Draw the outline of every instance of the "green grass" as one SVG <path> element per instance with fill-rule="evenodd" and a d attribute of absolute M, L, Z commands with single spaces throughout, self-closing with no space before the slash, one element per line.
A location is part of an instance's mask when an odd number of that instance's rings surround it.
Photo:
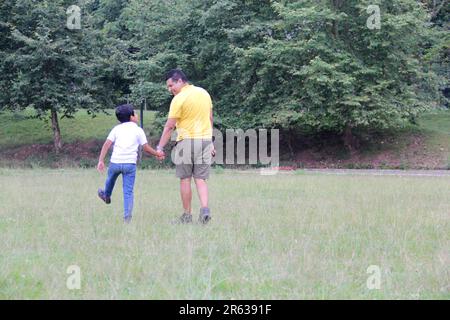
<path fill-rule="evenodd" d="M 421 118 L 419 122 L 420 127 L 423 128 L 428 138 L 428 143 L 430 148 L 434 148 L 442 151 L 447 154 L 448 164 L 448 169 L 450 169 L 450 110 L 445 111 L 441 111 L 426 115 Z"/>
<path fill-rule="evenodd" d="M 419 123 L 420 127 L 430 131 L 439 132 L 443 134 L 450 135 L 450 110 L 445 110 L 447 111 L 442 110 L 427 114 L 423 116 L 419 119 Z"/>
<path fill-rule="evenodd" d="M 134 221 L 128 226 L 121 221 L 122 203 L 120 178 L 109 207 L 96 198 L 96 189 L 103 184 L 105 177 L 92 170 L 18 170 L 0 169 L 0 292 L 0 299 L 295 299 L 450 299 L 449 247 L 450 243 L 449 202 L 450 182 L 448 178 L 414 177 L 379 177 L 314 175 L 305 173 L 262 176 L 252 173 L 239 174 L 224 170 L 213 173 L 210 183 L 211 206 L 213 217 L 210 225 L 171 225 L 172 219 L 181 213 L 177 180 L 171 171 L 139 171 L 136 183 Z M 67 269 L 71 264 L 81 267 L 81 290 L 66 289 Z M 366 286 L 369 265 L 378 265 L 381 269 L 381 290 L 369 290 Z M 198 212 L 198 202 L 195 198 L 194 207 Z"/>
<path fill-rule="evenodd" d="M 422 128 L 423 132 L 427 139 L 426 143 L 428 149 L 442 155 L 442 157 L 447 163 L 446 169 L 450 170 L 450 109 L 445 111 L 439 111 L 422 116 L 419 121 L 419 127 Z"/>
<path fill-rule="evenodd" d="M 53 134 L 50 122 L 32 118 L 29 117 L 35 115 L 33 109 L 27 109 L 26 111 L 18 113 L 6 112 L 0 113 L 0 146 L 6 148 L 31 144 L 43 144 L 52 143 L 53 139 Z M 118 123 L 113 110 L 105 110 L 109 114 L 100 113 L 94 118 L 85 111 L 81 110 L 75 114 L 75 118 L 70 119 L 66 118 L 60 119 L 60 126 L 63 142 L 68 143 L 76 141 L 97 140 L 104 140 L 112 127 Z M 154 112 L 146 111 L 144 114 L 144 127 L 147 133 L 154 120 Z"/>
<path fill-rule="evenodd" d="M 425 114 L 418 119 L 417 124 L 409 124 L 400 129 L 391 129 L 368 138 L 364 142 L 364 144 L 360 151 L 366 161 L 379 158 L 384 159 L 383 163 L 377 165 L 376 168 L 383 169 L 450 169 L 450 110 L 436 110 L 436 111 Z M 365 163 L 349 164 L 354 168 L 360 168 L 365 166 Z"/>

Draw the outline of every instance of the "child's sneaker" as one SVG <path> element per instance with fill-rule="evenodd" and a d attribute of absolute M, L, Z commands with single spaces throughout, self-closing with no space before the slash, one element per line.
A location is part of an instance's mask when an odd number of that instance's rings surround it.
<path fill-rule="evenodd" d="M 209 208 L 202 208 L 200 209 L 199 222 L 203 224 L 207 224 L 211 219 L 211 217 Z"/>
<path fill-rule="evenodd" d="M 102 200 L 107 204 L 110 204 L 111 202 L 111 198 L 106 196 L 104 190 L 100 189 L 98 189 L 98 197 Z"/>
<path fill-rule="evenodd" d="M 132 216 L 129 216 L 124 218 L 124 223 L 126 224 L 130 224 L 132 219 Z"/>

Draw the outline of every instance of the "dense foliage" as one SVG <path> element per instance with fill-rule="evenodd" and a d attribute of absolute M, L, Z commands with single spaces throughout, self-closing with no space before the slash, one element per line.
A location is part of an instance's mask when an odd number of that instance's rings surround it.
<path fill-rule="evenodd" d="M 50 110 L 70 117 L 77 108 L 85 108 L 93 112 L 112 106 L 128 96 L 137 105 L 146 99 L 149 108 L 167 113 L 170 98 L 163 80 L 164 73 L 171 68 L 183 68 L 193 83 L 207 89 L 213 96 L 218 126 L 222 128 L 279 128 L 292 135 L 302 132 L 315 133 L 326 131 L 342 135 L 349 149 L 355 146 L 354 133 L 374 129 L 382 130 L 403 125 L 425 110 L 446 104 L 442 93 L 448 88 L 449 24 L 449 7 L 447 1 L 379 0 L 112 0 L 61 1 L 4 0 L 0 5 L 0 102 L 2 108 L 22 108 L 32 105 L 41 115 Z M 82 10 L 82 29 L 70 30 L 65 27 L 67 8 L 76 3 Z M 367 9 L 374 5 L 380 8 L 379 26 L 371 27 L 377 20 L 376 12 Z"/>

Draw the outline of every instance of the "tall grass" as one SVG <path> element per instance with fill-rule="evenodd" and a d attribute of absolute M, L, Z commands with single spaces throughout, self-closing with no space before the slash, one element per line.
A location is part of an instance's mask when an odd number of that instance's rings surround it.
<path fill-rule="evenodd" d="M 214 174 L 209 182 L 213 219 L 209 225 L 175 225 L 170 222 L 181 213 L 177 180 L 171 171 L 139 171 L 136 183 L 134 219 L 130 226 L 122 223 L 121 179 L 117 184 L 112 203 L 109 207 L 96 198 L 96 189 L 103 184 L 105 177 L 92 170 L 0 170 L 0 298 L 7 299 L 233 299 L 450 299 L 449 249 L 450 245 L 450 183 L 448 178 L 406 177 L 325 176 L 308 174 L 267 176 L 222 172 Z M 81 290 L 71 290 L 66 287 L 67 267 L 77 264 L 81 270 Z M 366 283 L 368 278 L 367 267 L 378 265 L 381 271 L 381 286 L 379 290 L 368 290 Z M 194 194 L 194 218 L 198 213 L 198 202 Z"/>

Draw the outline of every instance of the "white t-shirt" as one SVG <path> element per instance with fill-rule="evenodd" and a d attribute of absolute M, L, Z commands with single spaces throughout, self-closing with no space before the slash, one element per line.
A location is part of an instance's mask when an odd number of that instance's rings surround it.
<path fill-rule="evenodd" d="M 138 151 L 139 146 L 147 144 L 147 139 L 145 134 L 143 130 L 135 123 L 130 121 L 118 125 L 113 128 L 107 138 L 109 140 L 113 142 L 114 144 L 113 152 L 110 161 L 113 163 L 132 163 L 136 164 Z"/>

